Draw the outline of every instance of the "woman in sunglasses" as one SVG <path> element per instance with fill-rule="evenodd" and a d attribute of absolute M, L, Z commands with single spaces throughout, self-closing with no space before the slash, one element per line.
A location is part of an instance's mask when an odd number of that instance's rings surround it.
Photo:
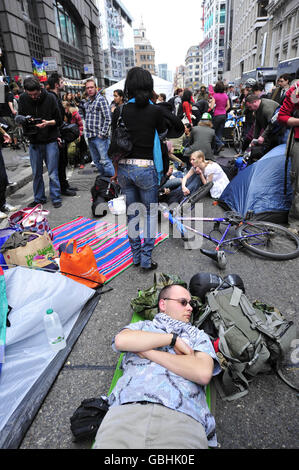
<path fill-rule="evenodd" d="M 140 449 L 199 449 L 217 446 L 215 427 L 215 421 L 207 405 L 204 388 L 221 369 L 209 338 L 204 332 L 191 325 L 192 303 L 189 291 L 180 285 L 170 285 L 161 290 L 159 297 L 159 312 L 152 321 L 147 320 L 126 326 L 113 340 L 113 350 L 125 352 L 122 364 L 123 373 L 109 397 L 109 409 L 97 433 L 94 448 L 113 449 L 129 448 Z"/>

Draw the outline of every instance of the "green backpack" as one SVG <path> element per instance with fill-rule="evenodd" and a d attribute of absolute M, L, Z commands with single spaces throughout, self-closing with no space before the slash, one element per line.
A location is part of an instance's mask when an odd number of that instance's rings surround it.
<path fill-rule="evenodd" d="M 248 393 L 249 381 L 258 374 L 271 372 L 274 368 L 278 374 L 288 385 L 297 390 L 283 375 L 280 366 L 281 361 L 289 349 L 292 341 L 297 337 L 293 322 L 288 321 L 276 310 L 259 303 L 252 304 L 245 295 L 242 290 L 236 287 L 231 287 L 222 290 L 218 288 L 206 294 L 206 304 L 202 314 L 194 325 L 204 330 L 210 337 L 213 342 L 219 338 L 217 354 L 219 358 L 223 372 L 218 379 L 215 384 L 222 398 L 229 401 L 243 396 Z"/>

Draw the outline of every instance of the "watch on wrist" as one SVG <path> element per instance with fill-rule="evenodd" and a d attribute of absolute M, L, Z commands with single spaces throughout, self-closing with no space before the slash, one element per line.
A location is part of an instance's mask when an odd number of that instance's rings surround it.
<path fill-rule="evenodd" d="M 172 340 L 170 344 L 170 347 L 174 347 L 175 346 L 178 335 L 179 334 L 173 333 Z"/>

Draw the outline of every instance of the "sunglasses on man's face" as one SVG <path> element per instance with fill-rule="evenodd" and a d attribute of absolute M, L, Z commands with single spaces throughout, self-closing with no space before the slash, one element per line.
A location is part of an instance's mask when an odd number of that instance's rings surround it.
<path fill-rule="evenodd" d="M 188 303 L 192 308 L 192 309 L 196 307 L 196 302 L 192 300 L 190 300 L 190 301 L 184 298 L 177 299 L 169 298 L 164 298 L 164 300 L 169 300 L 178 302 L 184 307 L 186 307 Z"/>

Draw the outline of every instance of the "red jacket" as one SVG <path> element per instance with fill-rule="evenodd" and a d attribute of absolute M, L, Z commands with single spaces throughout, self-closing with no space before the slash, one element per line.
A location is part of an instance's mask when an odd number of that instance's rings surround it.
<path fill-rule="evenodd" d="M 287 125 L 288 120 L 293 116 L 295 110 L 299 118 L 299 82 L 294 85 L 287 91 L 286 96 L 280 109 L 278 116 L 278 121 L 283 124 Z M 294 127 L 294 135 L 295 139 L 299 139 L 299 126 Z"/>
<path fill-rule="evenodd" d="M 80 136 L 82 136 L 84 130 L 83 123 L 82 119 L 80 115 L 77 111 L 76 111 L 72 113 L 72 117 L 70 123 L 73 124 L 77 124 L 79 128 Z"/>
<path fill-rule="evenodd" d="M 185 113 L 190 123 L 191 125 L 192 123 L 192 116 L 191 118 L 192 112 L 192 106 L 190 102 L 184 101 L 182 105 L 184 113 Z"/>

